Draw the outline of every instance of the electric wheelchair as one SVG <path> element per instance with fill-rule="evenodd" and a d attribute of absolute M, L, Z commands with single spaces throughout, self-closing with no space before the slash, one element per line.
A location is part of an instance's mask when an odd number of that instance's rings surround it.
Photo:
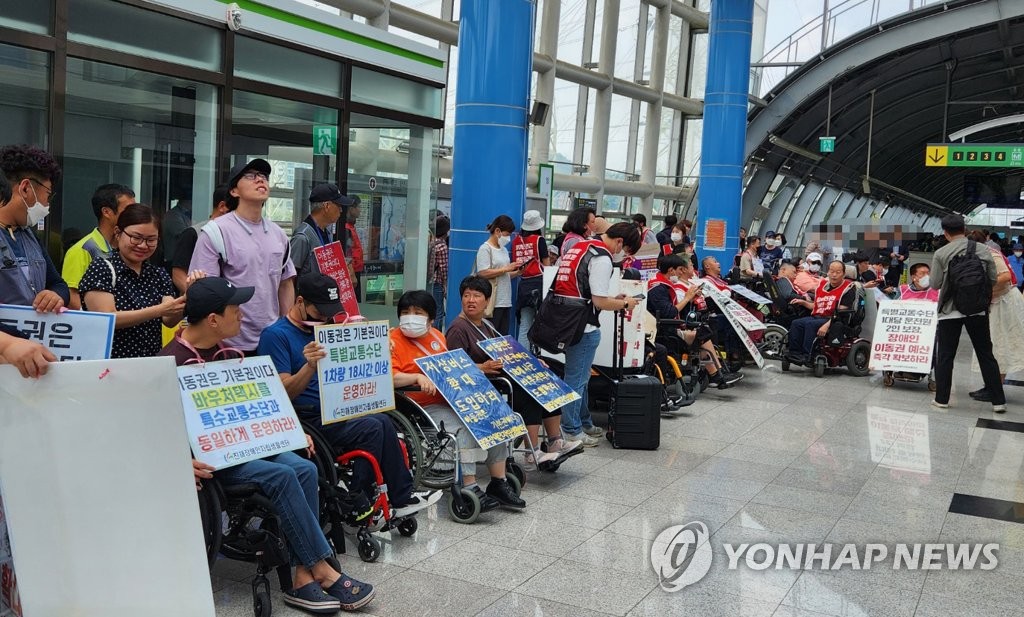
<path fill-rule="evenodd" d="M 853 283 L 856 291 L 854 306 L 848 309 L 837 310 L 829 330 L 824 337 L 816 337 L 812 349 L 805 366 L 812 369 L 816 377 L 823 377 L 827 370 L 845 366 L 851 375 L 861 377 L 870 374 L 869 366 L 871 351 L 871 344 L 869 340 L 860 337 L 866 313 L 865 291 L 861 283 Z M 783 371 L 788 371 L 792 363 L 784 353 L 781 359 L 781 367 Z"/>

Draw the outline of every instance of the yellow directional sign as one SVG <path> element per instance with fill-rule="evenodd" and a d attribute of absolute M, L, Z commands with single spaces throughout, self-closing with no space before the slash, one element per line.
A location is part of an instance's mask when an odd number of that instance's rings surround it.
<path fill-rule="evenodd" d="M 935 166 L 939 166 L 943 167 L 948 166 L 948 146 L 934 146 L 930 145 L 926 148 L 925 159 L 925 164 L 930 167 Z"/>

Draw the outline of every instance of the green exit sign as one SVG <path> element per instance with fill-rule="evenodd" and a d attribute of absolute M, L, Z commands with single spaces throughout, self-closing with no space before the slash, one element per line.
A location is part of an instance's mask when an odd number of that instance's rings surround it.
<path fill-rule="evenodd" d="M 833 153 L 835 149 L 835 136 L 823 136 L 819 138 L 819 151 L 822 153 Z"/>

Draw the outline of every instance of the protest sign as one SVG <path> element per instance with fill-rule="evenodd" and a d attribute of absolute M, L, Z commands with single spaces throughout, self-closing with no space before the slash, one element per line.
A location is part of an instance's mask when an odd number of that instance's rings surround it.
<path fill-rule="evenodd" d="M 522 418 L 512 410 L 479 368 L 472 361 L 463 348 L 451 351 L 416 359 L 417 366 L 436 387 L 438 391 L 460 418 L 481 448 L 486 449 L 511 440 L 526 433 Z"/>
<path fill-rule="evenodd" d="M 325 424 L 346 420 L 368 414 L 395 409 L 390 349 L 388 337 L 389 322 L 377 321 L 315 327 L 316 342 L 324 346 L 327 356 L 317 363 L 321 405 L 321 421 Z"/>
<path fill-rule="evenodd" d="M 155 617 L 214 617 L 215 612 L 195 484 L 172 357 L 54 363 L 39 379 L 23 379 L 13 366 L 0 366 L 0 475 L 14 567 L 0 567 L 5 603 L 20 605 L 25 616 L 105 617 L 123 615 Z M 160 576 L 139 564 L 140 553 L 159 555 Z"/>
<path fill-rule="evenodd" d="M 549 413 L 581 397 L 551 371 L 546 368 L 515 339 L 509 335 L 480 341 L 479 346 L 491 358 L 503 363 L 502 371 L 519 385 Z"/>
<path fill-rule="evenodd" d="M 907 472 L 927 474 L 931 472 L 930 458 L 929 421 L 927 414 L 898 411 L 876 406 L 867 405 L 867 417 L 872 461 L 878 463 L 883 467 Z"/>
<path fill-rule="evenodd" d="M 728 286 L 733 292 L 758 304 L 772 304 L 771 300 L 757 293 L 742 285 L 737 284 Z"/>
<path fill-rule="evenodd" d="M 306 447 L 305 435 L 274 365 L 268 356 L 257 356 L 244 359 L 182 366 L 177 368 L 178 380 L 188 436 L 195 458 L 219 470 L 249 461 Z"/>
<path fill-rule="evenodd" d="M 937 325 L 937 312 L 936 303 L 924 300 L 894 300 L 878 305 L 873 334 L 870 366 L 871 370 L 896 371 L 918 373 L 930 373 Z"/>
<path fill-rule="evenodd" d="M 29 338 L 37 341 L 48 347 L 60 361 L 83 360 L 109 359 L 116 317 L 111 313 L 104 313 L 68 310 L 58 314 L 36 312 L 31 306 L 19 306 L 2 304 L 0 308 L 0 324 L 12 327 L 25 333 Z"/>
<path fill-rule="evenodd" d="M 712 284 L 704 284 L 703 290 L 704 295 L 714 300 L 723 313 L 731 316 L 730 323 L 738 323 L 743 330 L 750 332 L 764 331 L 766 328 L 765 324 L 754 316 L 751 312 L 731 299 L 726 293 L 719 290 Z"/>
<path fill-rule="evenodd" d="M 342 248 L 340 242 L 336 241 L 327 245 L 314 248 L 314 255 L 321 273 L 331 276 L 337 282 L 343 308 L 350 317 L 360 315 L 359 309 Z"/>
<path fill-rule="evenodd" d="M 6 617 L 13 615 L 19 617 L 23 615 L 10 548 L 10 544 L 3 502 L 2 491 L 0 491 L 0 617 Z"/>

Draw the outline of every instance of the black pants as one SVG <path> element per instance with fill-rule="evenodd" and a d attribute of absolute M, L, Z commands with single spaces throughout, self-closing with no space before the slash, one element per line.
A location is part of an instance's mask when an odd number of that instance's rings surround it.
<path fill-rule="evenodd" d="M 965 326 L 978 359 L 986 390 L 991 393 L 993 405 L 1005 405 L 1005 396 L 999 374 L 1000 370 L 992 351 L 992 344 L 990 335 L 988 314 L 984 314 L 955 319 L 939 319 L 937 329 L 937 350 L 935 366 L 936 389 L 935 398 L 936 402 L 945 404 L 949 402 L 954 362 L 962 330 Z"/>
<path fill-rule="evenodd" d="M 354 292 L 357 302 L 362 302 L 361 289 L 361 272 L 355 272 L 355 279 L 352 283 L 354 288 Z"/>
<path fill-rule="evenodd" d="M 825 323 L 829 321 L 828 318 L 810 316 L 794 320 L 791 324 L 788 335 L 789 339 L 788 347 L 791 354 L 809 356 L 812 350 L 814 341 L 817 336 L 818 329 Z"/>
<path fill-rule="evenodd" d="M 512 398 L 514 411 L 521 415 L 526 425 L 538 425 L 542 423 L 543 418 L 552 417 L 559 417 L 563 414 L 561 408 L 549 412 L 541 405 L 524 389 L 513 381 L 512 384 Z"/>
<path fill-rule="evenodd" d="M 495 307 L 493 316 L 490 320 L 497 331 L 503 335 L 508 335 L 509 333 L 511 307 Z"/>

